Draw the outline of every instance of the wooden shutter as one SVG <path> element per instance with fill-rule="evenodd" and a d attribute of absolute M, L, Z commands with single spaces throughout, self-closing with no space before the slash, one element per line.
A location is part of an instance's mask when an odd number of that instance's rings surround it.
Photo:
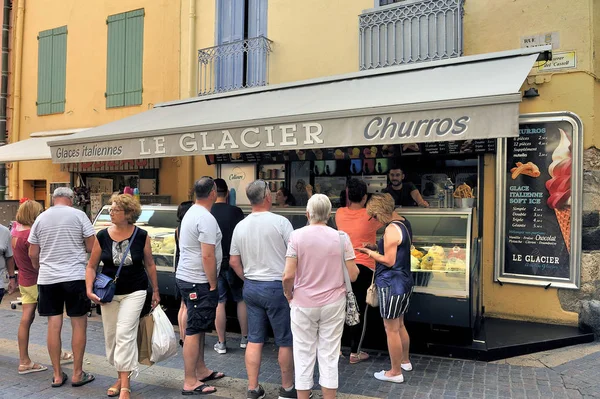
<path fill-rule="evenodd" d="M 248 50 L 248 57 L 246 77 L 247 85 L 251 87 L 258 86 L 263 86 L 267 84 L 266 80 L 267 64 L 267 52 L 265 48 L 260 47 Z M 268 0 L 248 0 L 248 38 L 267 37 L 267 18 Z"/>
<path fill-rule="evenodd" d="M 143 27 L 144 9 L 109 16 L 107 20 L 108 32 L 107 77 L 106 108 L 133 105 L 138 105 L 142 103 L 142 80 L 143 58 Z"/>
<path fill-rule="evenodd" d="M 229 47 L 225 52 L 221 49 L 217 50 L 216 68 L 217 76 L 217 92 L 238 89 L 243 86 L 244 70 L 244 62 L 243 45 L 240 41 L 244 39 L 245 4 L 245 0 L 222 0 L 217 2 L 217 45 L 229 44 L 238 42 L 234 47 Z"/>
<path fill-rule="evenodd" d="M 66 56 L 67 34 L 67 27 L 65 26 L 40 32 L 38 36 L 38 82 L 37 115 L 45 115 L 64 112 L 65 107 L 66 77 Z"/>

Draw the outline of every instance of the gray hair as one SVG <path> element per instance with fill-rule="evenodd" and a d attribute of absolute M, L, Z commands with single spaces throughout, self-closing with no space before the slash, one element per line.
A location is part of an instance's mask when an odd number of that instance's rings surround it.
<path fill-rule="evenodd" d="M 208 176 L 204 176 L 196 181 L 194 185 L 195 198 L 199 200 L 208 198 L 210 194 L 215 188 L 215 184 L 212 178 Z"/>
<path fill-rule="evenodd" d="M 58 198 L 67 198 L 72 199 L 74 198 L 74 194 L 73 190 L 68 187 L 59 187 L 54 190 L 52 197 L 53 199 Z"/>
<path fill-rule="evenodd" d="M 307 207 L 307 211 L 309 215 L 309 221 L 312 223 L 320 223 L 327 222 L 329 218 L 331 213 L 332 205 L 329 199 L 326 195 L 322 194 L 315 194 L 308 200 Z"/>
<path fill-rule="evenodd" d="M 249 184 L 246 189 L 246 195 L 249 200 L 251 205 L 258 205 L 262 203 L 265 199 L 268 191 L 270 193 L 267 183 L 263 180 L 258 179 Z"/>

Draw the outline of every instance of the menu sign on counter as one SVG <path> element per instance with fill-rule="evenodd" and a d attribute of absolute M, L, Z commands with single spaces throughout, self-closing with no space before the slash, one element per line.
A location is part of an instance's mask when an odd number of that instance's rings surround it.
<path fill-rule="evenodd" d="M 505 183 L 503 187 L 504 224 L 503 239 L 504 254 L 501 274 L 507 276 L 526 276 L 538 281 L 543 280 L 547 284 L 556 281 L 569 281 L 572 276 L 572 225 L 574 200 L 573 196 L 574 172 L 574 150 L 579 144 L 578 138 L 574 136 L 573 124 L 564 121 L 550 121 L 535 123 L 520 123 L 519 137 L 506 139 L 506 158 L 502 166 Z"/>

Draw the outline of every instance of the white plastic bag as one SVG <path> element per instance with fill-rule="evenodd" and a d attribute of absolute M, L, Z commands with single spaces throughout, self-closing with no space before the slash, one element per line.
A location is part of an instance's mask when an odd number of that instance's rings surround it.
<path fill-rule="evenodd" d="M 163 361 L 175 355 L 176 355 L 178 347 L 174 330 L 168 318 L 160 306 L 157 306 L 152 312 L 152 316 L 154 321 L 154 325 L 152 339 L 152 352 L 150 360 L 155 363 L 158 362 Z"/>

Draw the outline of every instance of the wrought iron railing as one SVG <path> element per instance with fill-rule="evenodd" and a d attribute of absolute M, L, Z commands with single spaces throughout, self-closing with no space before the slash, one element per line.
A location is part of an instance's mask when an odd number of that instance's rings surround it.
<path fill-rule="evenodd" d="M 272 50 L 272 41 L 264 37 L 255 37 L 198 50 L 198 74 L 197 91 L 199 96 L 247 88 L 267 85 L 269 73 L 269 55 Z"/>
<path fill-rule="evenodd" d="M 464 5 L 464 0 L 407 0 L 402 2 L 370 10 L 360 15 L 359 20 L 359 27 L 360 69 L 363 70 L 396 65 L 458 57 L 462 55 L 462 32 Z"/>

